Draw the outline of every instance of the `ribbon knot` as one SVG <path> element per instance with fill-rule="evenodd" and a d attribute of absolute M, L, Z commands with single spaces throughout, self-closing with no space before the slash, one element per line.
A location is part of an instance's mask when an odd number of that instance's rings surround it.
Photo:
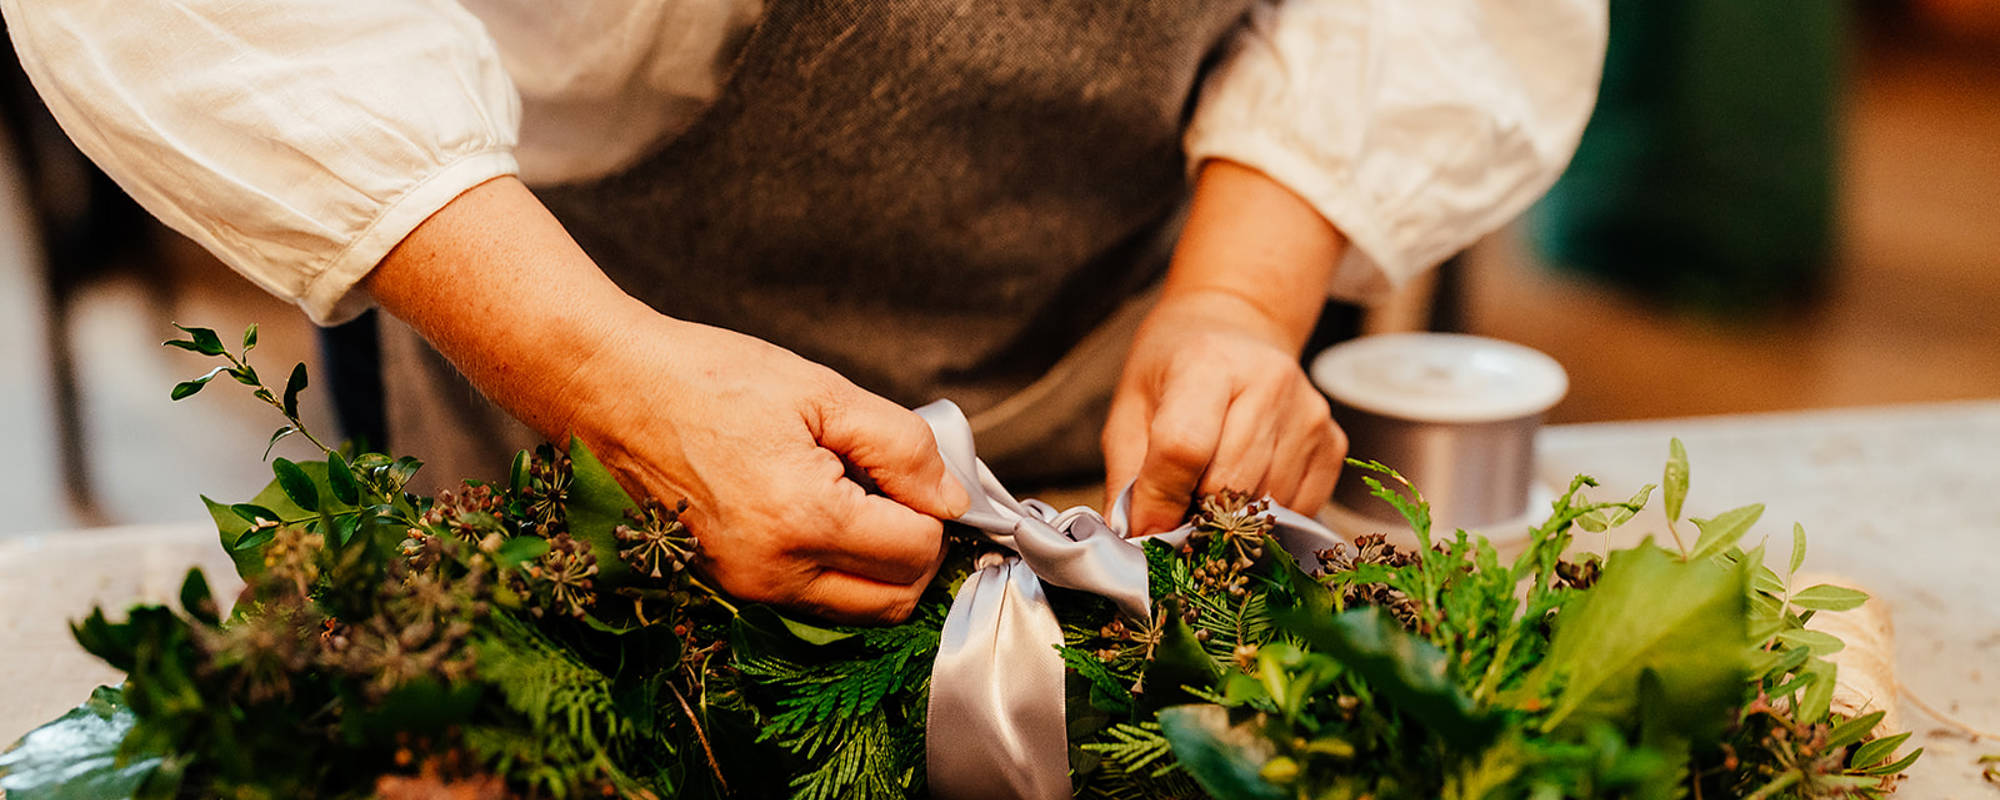
<path fill-rule="evenodd" d="M 955 596 L 941 633 L 940 651 L 933 666 L 927 723 L 926 766 L 932 794 L 948 800 L 1054 800 L 1071 797 L 1063 664 L 1057 649 L 1063 633 L 1041 585 L 1045 583 L 1104 596 L 1134 620 L 1151 619 L 1147 569 L 1141 542 L 1152 537 L 1178 547 L 1189 536 L 1189 525 L 1150 537 L 1126 538 L 1130 490 L 1120 495 L 1107 517 L 1084 505 L 1060 511 L 1039 500 L 1016 500 L 976 456 L 970 425 L 956 405 L 942 399 L 916 411 L 932 428 L 947 470 L 967 489 L 973 503 L 957 521 L 977 529 L 1002 549 L 982 554 Z M 1274 537 L 1295 556 L 1340 545 L 1339 537 L 1310 518 L 1273 505 Z"/>

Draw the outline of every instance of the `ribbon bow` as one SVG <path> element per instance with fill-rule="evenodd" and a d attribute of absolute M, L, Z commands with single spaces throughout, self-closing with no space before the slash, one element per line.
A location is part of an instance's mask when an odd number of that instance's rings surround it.
<path fill-rule="evenodd" d="M 1064 667 L 1056 648 L 1063 643 L 1061 629 L 1041 585 L 1045 582 L 1106 597 L 1132 619 L 1151 619 L 1147 569 L 1141 541 L 1125 537 L 1131 490 L 1120 495 L 1107 517 L 1084 505 L 1060 511 L 1038 500 L 1016 500 L 976 456 L 970 425 L 957 405 L 943 399 L 916 410 L 932 428 L 947 470 L 969 491 L 972 506 L 958 521 L 977 529 L 1005 551 L 984 553 L 955 596 L 942 630 L 940 650 L 933 667 L 927 726 L 927 774 L 933 795 L 950 799 L 1056 800 L 1070 797 Z M 1341 545 L 1340 537 L 1310 518 L 1272 504 L 1273 535 L 1290 554 L 1307 554 Z M 1186 525 L 1156 537 L 1177 547 L 1192 530 Z"/>

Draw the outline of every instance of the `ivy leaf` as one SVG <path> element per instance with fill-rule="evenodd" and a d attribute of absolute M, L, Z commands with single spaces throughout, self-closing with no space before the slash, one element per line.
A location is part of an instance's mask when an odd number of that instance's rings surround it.
<path fill-rule="evenodd" d="M 1726 552 L 1742 538 L 1761 516 L 1765 507 L 1761 504 L 1753 504 L 1724 512 L 1711 519 L 1697 519 L 1693 521 L 1702 533 L 1688 557 L 1689 561 L 1704 561 Z"/>
<path fill-rule="evenodd" d="M 1391 617 L 1372 606 L 1329 617 L 1316 617 L 1296 612 L 1275 614 L 1280 624 L 1366 679 L 1367 684 L 1394 707 L 1467 752 L 1475 752 L 1489 744 L 1503 729 L 1501 720 L 1476 710 L 1471 700 L 1450 677 L 1448 657 L 1434 645 L 1403 630 Z"/>
<path fill-rule="evenodd" d="M 1670 522 L 1679 522 L 1689 483 L 1689 465 L 1687 455 L 1683 445 L 1677 437 L 1670 441 L 1670 458 L 1665 466 L 1662 480 L 1664 508 Z"/>
<path fill-rule="evenodd" d="M 174 327 L 188 334 L 194 346 L 192 351 L 211 356 L 222 355 L 226 353 L 226 349 L 215 331 L 208 328 L 191 328 L 174 323 Z"/>
<path fill-rule="evenodd" d="M 1185 687 L 1211 688 L 1223 674 L 1223 669 L 1203 647 L 1192 626 L 1184 620 L 1182 599 L 1177 595 L 1168 595 L 1156 606 L 1162 619 L 1159 642 L 1153 649 L 1152 659 L 1146 663 L 1141 679 L 1142 692 L 1139 696 L 1142 708 L 1156 709 L 1167 705 L 1188 702 L 1193 699 Z"/>
<path fill-rule="evenodd" d="M 273 469 L 279 485 L 290 500 L 305 511 L 317 511 L 319 507 L 319 496 L 313 481 L 296 463 L 284 458 L 278 458 L 273 463 Z"/>
<path fill-rule="evenodd" d="M 1867 593 L 1844 587 L 1827 584 L 1820 584 L 1801 590 L 1791 598 L 1791 603 L 1800 607 L 1823 611 L 1846 611 L 1861 607 L 1870 598 Z"/>
<path fill-rule="evenodd" d="M 327 480 L 330 491 L 338 501 L 350 505 L 357 505 L 359 501 L 359 488 L 345 458 L 338 452 L 333 452 L 328 455 L 327 464 Z"/>
<path fill-rule="evenodd" d="M 1752 650 L 1748 621 L 1749 559 L 1726 565 L 1709 559 L 1683 561 L 1648 540 L 1637 547 L 1612 553 L 1596 586 L 1559 612 L 1547 656 L 1529 676 L 1526 688 L 1537 693 L 1559 683 L 1562 687 L 1542 728 L 1551 731 L 1575 716 L 1590 720 L 1628 720 L 1639 702 L 1640 675 L 1649 669 L 1656 675 L 1665 694 L 1677 701 L 1661 713 L 1677 732 L 1698 740 L 1715 734 L 1740 700 Z"/>
<path fill-rule="evenodd" d="M 617 556 L 618 544 L 613 530 L 626 522 L 625 512 L 637 505 L 584 443 L 573 436 L 568 447 L 572 470 L 572 482 L 566 507 L 570 533 L 576 538 L 589 543 L 600 570 L 596 580 L 599 587 L 617 587 L 632 582 L 634 573 L 629 566 Z"/>
<path fill-rule="evenodd" d="M 1265 781 L 1260 774 L 1262 767 L 1275 754 L 1271 743 L 1250 721 L 1231 726 L 1227 710 L 1217 704 L 1179 705 L 1161 710 L 1158 716 L 1163 735 L 1168 741 L 1177 760 L 1210 796 L 1246 800 L 1281 800 L 1289 796 L 1284 790 Z"/>
<path fill-rule="evenodd" d="M 164 760 L 159 753 L 121 753 L 128 734 L 138 721 L 117 687 L 98 687 L 86 702 L 59 718 L 33 730 L 0 757 L 0 792 L 12 800 L 103 800 L 132 797 Z"/>
<path fill-rule="evenodd" d="M 286 416 L 293 419 L 297 418 L 298 397 L 301 391 L 306 388 L 308 384 L 307 369 L 303 363 L 298 363 L 293 369 L 288 379 L 282 402 L 283 410 Z"/>
<path fill-rule="evenodd" d="M 505 540 L 494 553 L 493 560 L 498 567 L 505 569 L 519 566 L 540 557 L 548 551 L 550 546 L 548 540 L 535 536 L 516 536 Z"/>

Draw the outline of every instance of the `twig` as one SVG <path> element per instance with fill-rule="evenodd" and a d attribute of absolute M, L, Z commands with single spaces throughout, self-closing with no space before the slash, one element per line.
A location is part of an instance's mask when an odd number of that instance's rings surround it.
<path fill-rule="evenodd" d="M 688 717 L 702 747 L 706 759 L 717 780 L 724 796 L 731 794 L 724 774 L 714 754 L 709 740 L 699 719 L 682 694 L 670 682 L 666 684 Z"/>

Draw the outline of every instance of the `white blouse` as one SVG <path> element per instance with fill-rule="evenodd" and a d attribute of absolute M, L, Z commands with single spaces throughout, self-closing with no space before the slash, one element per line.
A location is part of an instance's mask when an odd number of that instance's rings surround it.
<path fill-rule="evenodd" d="M 606 175 L 687 128 L 717 95 L 730 57 L 763 10 L 757 0 L 0 0 L 0 10 L 28 75 L 77 146 L 150 211 L 268 291 L 295 302 L 321 324 L 344 320 L 368 305 L 356 284 L 413 228 L 465 189 L 509 173 L 538 186 Z M 1260 169 L 1310 202 L 1353 243 L 1331 291 L 1363 300 L 1432 265 L 1502 224 L 1544 191 L 1568 161 L 1592 106 L 1606 35 L 1606 0 L 1262 0 L 1203 87 L 1185 142 L 1191 162 L 1222 157 Z"/>

